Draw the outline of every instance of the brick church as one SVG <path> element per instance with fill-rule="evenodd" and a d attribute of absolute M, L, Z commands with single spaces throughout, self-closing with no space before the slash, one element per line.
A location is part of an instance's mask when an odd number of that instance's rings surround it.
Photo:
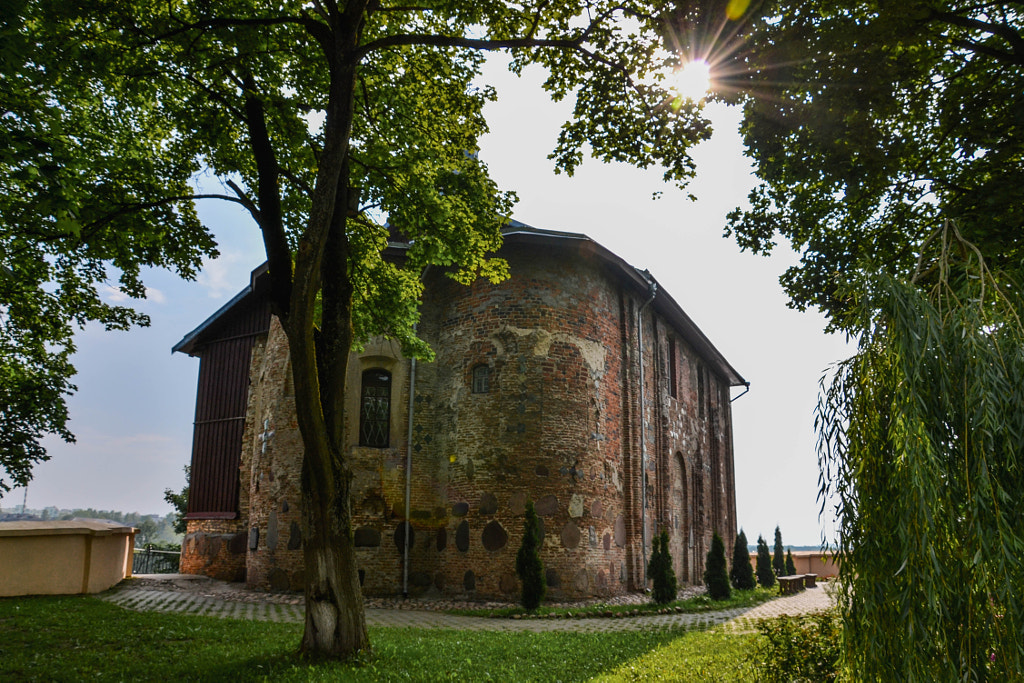
<path fill-rule="evenodd" d="M 681 583 L 701 583 L 705 556 L 715 530 L 730 548 L 737 532 L 730 389 L 747 384 L 651 274 L 633 267 L 584 235 L 539 230 L 514 222 L 506 229 L 500 256 L 508 261 L 512 278 L 495 286 L 482 280 L 467 288 L 429 270 L 418 330 L 437 355 L 431 363 L 403 358 L 396 343 L 377 338 L 351 357 L 348 377 L 346 438 L 355 473 L 351 502 L 363 593 L 512 598 L 520 591 L 513 560 L 521 541 L 525 503 L 533 500 L 543 526 L 542 554 L 552 599 L 616 595 L 646 587 L 645 563 L 654 534 L 667 529 L 676 573 Z M 264 266 L 253 272 L 249 285 L 172 349 L 200 359 L 186 535 L 181 570 L 276 590 L 301 589 L 303 581 L 299 480 L 302 445 L 296 422 L 287 343 L 279 324 L 270 313 Z M 404 244 L 389 247 L 399 258 Z"/>

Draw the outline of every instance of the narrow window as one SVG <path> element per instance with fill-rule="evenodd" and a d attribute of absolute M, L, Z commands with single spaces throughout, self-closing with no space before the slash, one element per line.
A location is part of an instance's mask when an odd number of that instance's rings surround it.
<path fill-rule="evenodd" d="M 678 398 L 678 371 L 677 358 L 676 343 L 674 339 L 670 339 L 668 344 L 669 350 L 669 393 L 672 398 Z"/>
<path fill-rule="evenodd" d="M 360 420 L 360 446 L 386 448 L 389 443 L 390 413 L 391 374 L 383 369 L 370 369 L 362 372 L 362 382 Z"/>
<path fill-rule="evenodd" d="M 474 367 L 472 373 L 472 393 L 488 393 L 490 389 L 490 367 L 484 364 L 481 364 Z"/>

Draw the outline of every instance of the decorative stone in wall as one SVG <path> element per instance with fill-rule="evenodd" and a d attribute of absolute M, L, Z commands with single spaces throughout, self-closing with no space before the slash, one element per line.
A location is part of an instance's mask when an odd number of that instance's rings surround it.
<path fill-rule="evenodd" d="M 281 502 L 281 511 L 282 513 L 286 513 L 289 511 L 290 507 L 287 501 L 286 500 Z"/>
<path fill-rule="evenodd" d="M 557 511 L 558 507 L 558 502 L 556 496 L 551 494 L 542 497 L 538 500 L 535 508 L 537 515 L 548 516 L 554 515 Z"/>
<path fill-rule="evenodd" d="M 437 530 L 436 543 L 436 548 L 438 552 L 445 550 L 447 543 L 447 531 L 444 527 Z"/>
<path fill-rule="evenodd" d="M 268 520 L 266 544 L 268 549 L 271 551 L 275 551 L 278 543 L 278 518 L 276 510 L 271 510 L 269 514 Z"/>
<path fill-rule="evenodd" d="M 463 586 L 466 591 L 474 591 L 476 587 L 476 578 L 474 572 L 471 570 L 467 570 L 464 575 Z"/>
<path fill-rule="evenodd" d="M 584 504 L 583 497 L 578 494 L 572 494 L 569 505 L 569 516 L 574 519 L 582 516 L 584 511 Z"/>
<path fill-rule="evenodd" d="M 525 491 L 515 491 L 510 498 L 509 506 L 512 513 L 516 515 L 520 515 L 524 514 L 527 497 Z"/>
<path fill-rule="evenodd" d="M 596 583 L 599 589 L 605 589 L 607 586 L 607 581 L 605 571 L 603 570 L 599 570 L 596 576 Z"/>
<path fill-rule="evenodd" d="M 603 511 L 602 503 L 600 499 L 595 499 L 591 505 L 591 516 L 595 518 L 601 518 Z"/>
<path fill-rule="evenodd" d="M 249 542 L 248 544 L 249 550 L 256 550 L 258 546 L 259 536 L 259 531 L 257 527 L 251 527 L 249 535 Z"/>
<path fill-rule="evenodd" d="M 588 526 L 588 532 L 589 544 L 591 548 L 597 548 L 598 542 L 596 531 L 593 526 Z"/>
<path fill-rule="evenodd" d="M 606 532 L 603 536 L 603 548 L 607 551 L 611 549 L 611 542 L 612 544 L 611 534 Z"/>
<path fill-rule="evenodd" d="M 436 572 L 434 579 L 434 585 L 439 591 L 443 591 L 445 587 L 445 577 L 443 572 Z"/>
<path fill-rule="evenodd" d="M 626 543 L 626 537 L 625 522 L 623 517 L 621 514 L 616 517 L 614 529 L 615 539 L 615 543 L 620 547 L 625 547 Z"/>
<path fill-rule="evenodd" d="M 411 584 L 419 588 L 425 588 L 430 586 L 432 582 L 431 576 L 426 572 L 418 571 L 420 572 L 413 572 L 409 578 Z"/>
<path fill-rule="evenodd" d="M 543 544 L 546 534 L 546 529 L 545 524 L 543 518 L 537 517 L 538 527 L 538 543 Z"/>
<path fill-rule="evenodd" d="M 469 504 L 466 502 L 456 502 L 452 504 L 452 515 L 457 517 L 461 517 L 468 514 L 469 508 Z"/>
<path fill-rule="evenodd" d="M 456 530 L 456 546 L 459 551 L 466 552 L 469 548 L 469 522 L 464 520 L 458 526 Z"/>
<path fill-rule="evenodd" d="M 581 536 L 578 528 L 572 521 L 568 521 L 562 529 L 560 535 L 563 546 L 569 549 L 574 549 L 578 547 Z"/>
<path fill-rule="evenodd" d="M 297 550 L 301 548 L 302 541 L 301 528 L 298 522 L 290 522 L 289 533 L 289 540 L 287 546 L 287 550 Z"/>
<path fill-rule="evenodd" d="M 549 468 L 543 465 L 538 465 L 535 469 L 535 474 L 538 476 L 545 477 L 549 476 Z"/>
<path fill-rule="evenodd" d="M 483 545 L 489 551 L 496 551 L 501 549 L 507 544 L 508 538 L 508 534 L 500 523 L 496 520 L 488 523 L 484 528 L 481 539 Z"/>
<path fill-rule="evenodd" d="M 496 496 L 490 493 L 484 493 L 481 497 L 479 509 L 480 514 L 485 515 L 492 515 L 496 513 L 498 508 L 498 502 Z"/>
<path fill-rule="evenodd" d="M 511 573 L 505 573 L 500 577 L 499 584 L 499 588 L 502 593 L 510 594 L 517 591 L 519 584 L 516 576 Z"/>
<path fill-rule="evenodd" d="M 574 586 L 577 591 L 581 592 L 586 592 L 589 588 L 589 578 L 585 567 L 577 572 L 574 581 Z"/>
<path fill-rule="evenodd" d="M 381 537 L 379 530 L 369 527 L 364 526 L 356 529 L 354 535 L 354 543 L 355 547 L 380 547 Z"/>
<path fill-rule="evenodd" d="M 559 573 L 554 569 L 547 569 L 545 573 L 545 578 L 547 586 L 554 588 L 561 586 L 561 581 Z"/>
<path fill-rule="evenodd" d="M 268 579 L 271 589 L 275 591 L 287 591 L 290 587 L 290 581 L 287 572 L 277 566 L 268 573 Z"/>
<path fill-rule="evenodd" d="M 246 536 L 244 532 L 239 532 L 231 536 L 228 547 L 231 554 L 242 554 L 246 552 Z"/>
<path fill-rule="evenodd" d="M 397 526 L 393 536 L 396 547 L 400 554 L 404 553 L 405 547 L 405 538 L 407 532 L 409 536 L 408 544 L 411 549 L 413 547 L 415 536 L 415 531 L 408 522 L 403 522 Z"/>

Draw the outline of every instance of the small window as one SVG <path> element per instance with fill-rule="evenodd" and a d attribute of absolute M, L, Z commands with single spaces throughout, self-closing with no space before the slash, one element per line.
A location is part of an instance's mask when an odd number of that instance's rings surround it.
<path fill-rule="evenodd" d="M 360 446 L 380 448 L 385 448 L 389 445 L 390 417 L 391 373 L 381 369 L 372 369 L 362 372 L 362 385 L 360 411 Z"/>
<path fill-rule="evenodd" d="M 678 367 L 676 345 L 675 340 L 670 339 L 668 344 L 669 352 L 669 395 L 673 398 L 678 398 Z"/>
<path fill-rule="evenodd" d="M 489 366 L 482 364 L 474 367 L 472 374 L 472 393 L 489 393 L 490 389 L 490 374 L 491 370 Z"/>

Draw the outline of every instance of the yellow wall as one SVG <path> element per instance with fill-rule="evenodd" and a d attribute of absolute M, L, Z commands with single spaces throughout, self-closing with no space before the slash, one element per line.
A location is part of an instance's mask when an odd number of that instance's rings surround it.
<path fill-rule="evenodd" d="M 50 522 L 14 522 L 0 523 L 0 596 L 94 593 L 106 590 L 131 574 L 134 529 L 96 521 L 54 521 Z"/>
<path fill-rule="evenodd" d="M 830 552 L 814 551 L 793 551 L 792 553 L 796 574 L 806 574 L 813 573 L 820 577 L 832 578 L 838 576 L 838 568 L 837 561 Z M 756 571 L 757 553 L 750 553 L 750 560 L 752 565 Z"/>

